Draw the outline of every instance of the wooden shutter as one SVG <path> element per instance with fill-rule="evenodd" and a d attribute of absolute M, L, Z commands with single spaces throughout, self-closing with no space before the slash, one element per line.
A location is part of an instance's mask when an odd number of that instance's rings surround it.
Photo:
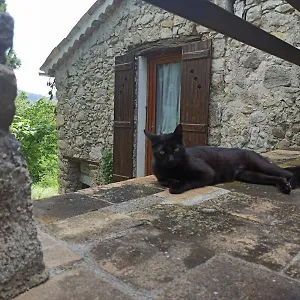
<path fill-rule="evenodd" d="M 130 55 L 115 57 L 115 85 L 114 108 L 114 134 L 113 157 L 113 180 L 114 182 L 128 179 L 133 177 L 133 131 L 134 109 L 134 56 Z"/>
<path fill-rule="evenodd" d="M 181 98 L 181 122 L 183 126 L 183 133 L 185 145 L 189 147 L 197 145 L 207 145 L 208 127 L 208 117 L 209 95 L 211 76 L 211 40 L 207 40 L 205 41 L 197 42 L 186 45 L 183 46 L 182 53 L 182 75 Z"/>

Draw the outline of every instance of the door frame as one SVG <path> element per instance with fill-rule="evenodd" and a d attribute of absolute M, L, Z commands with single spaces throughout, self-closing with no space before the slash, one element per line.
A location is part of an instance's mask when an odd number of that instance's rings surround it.
<path fill-rule="evenodd" d="M 151 131 L 149 132 L 156 133 L 156 97 L 157 87 L 156 89 L 157 83 L 156 72 L 158 64 L 162 64 L 173 63 L 182 61 L 182 50 L 172 52 L 154 56 L 148 58 L 147 65 L 147 101 L 146 124 L 146 130 Z M 145 175 L 152 175 L 151 168 L 151 161 L 152 155 L 150 142 L 147 139 L 146 143 L 145 156 Z"/>

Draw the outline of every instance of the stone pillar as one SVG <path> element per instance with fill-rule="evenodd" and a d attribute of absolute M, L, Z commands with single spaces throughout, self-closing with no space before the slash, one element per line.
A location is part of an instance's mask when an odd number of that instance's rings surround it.
<path fill-rule="evenodd" d="M 25 160 L 21 157 L 20 145 L 9 131 L 9 126 L 11 125 L 15 111 L 14 99 L 17 93 L 16 79 L 13 71 L 4 65 L 5 61 L 5 51 L 12 46 L 14 23 L 10 15 L 5 13 L 0 13 L 0 299 L 10 299 L 32 287 L 39 284 L 48 278 L 48 273 L 45 269 L 41 245 L 37 237 L 37 230 L 34 222 L 32 213 L 31 190 L 31 182 Z"/>

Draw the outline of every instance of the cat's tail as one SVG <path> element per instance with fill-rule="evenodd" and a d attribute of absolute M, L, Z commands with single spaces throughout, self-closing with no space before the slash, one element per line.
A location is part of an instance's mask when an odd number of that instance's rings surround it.
<path fill-rule="evenodd" d="M 291 179 L 289 181 L 292 186 L 293 189 L 297 187 L 300 187 L 300 166 L 296 166 L 292 167 L 288 167 L 284 168 L 286 170 L 292 173 L 293 173 L 293 175 Z"/>

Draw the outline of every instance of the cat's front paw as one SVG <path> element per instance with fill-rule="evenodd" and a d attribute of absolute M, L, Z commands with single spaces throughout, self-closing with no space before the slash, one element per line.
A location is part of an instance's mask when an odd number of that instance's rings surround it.
<path fill-rule="evenodd" d="M 169 190 L 170 193 L 173 194 L 180 194 L 184 192 L 185 191 L 183 186 L 180 182 L 180 181 L 174 179 L 170 179 L 172 180 L 169 180 L 170 185 Z"/>
<path fill-rule="evenodd" d="M 292 187 L 290 183 L 284 178 L 282 178 L 277 184 L 277 189 L 278 187 L 279 191 L 285 194 L 289 194 L 291 193 Z"/>
<path fill-rule="evenodd" d="M 290 184 L 292 188 L 293 189 L 297 188 L 298 184 L 298 182 L 296 176 L 293 175 L 288 181 Z"/>

